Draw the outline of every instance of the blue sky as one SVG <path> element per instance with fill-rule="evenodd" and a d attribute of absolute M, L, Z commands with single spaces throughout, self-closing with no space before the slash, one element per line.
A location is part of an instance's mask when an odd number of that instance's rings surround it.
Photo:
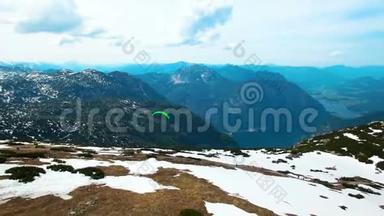
<path fill-rule="evenodd" d="M 17 0 L 1 0 L 0 5 L 0 61 L 31 61 L 61 63 L 72 62 L 91 64 L 140 63 L 157 63 L 183 61 L 203 63 L 222 63 L 243 64 L 252 56 L 257 56 L 263 64 L 298 65 L 322 66 L 340 64 L 356 66 L 363 65 L 384 65 L 384 1 L 380 0 L 319 1 L 315 0 L 180 0 Z M 124 52 L 123 45 L 128 42 L 135 47 L 133 52 Z"/>

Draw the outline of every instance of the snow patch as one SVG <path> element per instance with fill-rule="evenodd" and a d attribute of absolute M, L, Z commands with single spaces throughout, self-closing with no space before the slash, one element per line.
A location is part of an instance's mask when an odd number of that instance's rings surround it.
<path fill-rule="evenodd" d="M 178 84 L 182 84 L 187 83 L 186 81 L 182 80 L 181 75 L 179 74 L 175 74 L 177 75 L 172 75 L 171 77 L 172 83 L 177 85 Z"/>
<path fill-rule="evenodd" d="M 17 180 L 0 180 L 0 204 L 6 202 L 15 197 L 30 198 L 36 198 L 47 195 L 51 195 L 59 197 L 63 199 L 70 199 L 71 197 L 69 193 L 78 188 L 84 186 L 91 185 L 91 184 L 107 186 L 116 189 L 127 190 L 138 193 L 148 193 L 163 189 L 174 190 L 178 190 L 178 188 L 170 186 L 165 186 L 158 183 L 150 178 L 139 176 L 134 176 L 130 175 L 124 176 L 107 176 L 102 179 L 94 180 L 89 177 L 79 173 L 61 172 L 57 172 L 47 169 L 45 169 L 46 173 L 44 174 L 40 174 L 40 177 L 36 177 L 33 182 L 25 183 L 18 182 Z M 76 160 L 66 160 L 68 165 L 73 165 L 77 168 L 100 165 L 101 166 L 108 165 L 105 163 L 101 163 L 101 161 L 83 160 L 83 161 L 75 159 Z M 14 164 L 0 164 L 0 175 L 5 175 L 5 170 L 18 166 Z M 47 166 L 38 166 L 44 169 Z M 49 162 L 48 158 L 45 162 Z"/>
<path fill-rule="evenodd" d="M 0 149 L 6 149 L 13 148 L 5 144 L 0 144 Z"/>
<path fill-rule="evenodd" d="M 97 181 L 97 183 L 104 184 L 109 187 L 116 189 L 127 190 L 134 192 L 144 194 L 142 193 L 147 193 L 154 192 L 157 190 L 165 189 L 174 190 L 178 190 L 178 188 L 170 186 L 164 186 L 147 177 L 133 176 L 128 176 L 107 176 L 104 178 Z"/>
<path fill-rule="evenodd" d="M 233 215 L 240 216 L 257 216 L 256 214 L 252 214 L 245 211 L 233 205 L 226 204 L 220 203 L 213 203 L 205 202 L 205 206 L 207 209 L 208 213 L 213 214 L 213 216 L 235 216 Z"/>
<path fill-rule="evenodd" d="M 357 141 L 361 141 L 359 137 L 353 134 L 349 133 L 345 133 L 343 134 L 344 136 Z"/>
<path fill-rule="evenodd" d="M 374 135 L 380 133 L 384 132 L 383 131 L 379 129 L 374 129 L 370 127 L 368 128 L 373 132 L 367 133 L 370 135 Z"/>
<path fill-rule="evenodd" d="M 32 182 L 25 184 L 19 182 L 15 180 L 0 180 L 0 203 L 6 202 L 10 199 L 15 197 L 30 198 L 35 198 L 47 195 L 53 195 L 59 197 L 63 199 L 70 199 L 71 197 L 69 193 L 79 187 L 84 186 L 91 184 L 90 178 L 81 174 L 74 174 L 67 172 L 57 172 L 46 170 L 46 174 L 42 174 Z"/>

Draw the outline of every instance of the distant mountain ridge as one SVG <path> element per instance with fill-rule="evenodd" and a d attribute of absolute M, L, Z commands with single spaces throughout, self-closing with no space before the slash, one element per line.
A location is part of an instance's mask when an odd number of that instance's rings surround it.
<path fill-rule="evenodd" d="M 180 69 L 193 65 L 200 64 L 197 63 L 181 61 L 170 63 L 160 63 L 138 64 L 130 63 L 132 64 L 92 64 L 70 63 L 64 63 L 58 64 L 39 62 L 0 62 L 0 71 L 5 68 L 17 68 L 29 71 L 42 71 L 53 70 L 53 71 L 65 68 L 77 72 L 90 68 L 104 72 L 119 71 L 127 72 L 133 75 L 140 74 L 157 72 L 158 73 L 173 73 Z M 241 67 L 249 70 L 258 71 L 269 71 L 279 73 L 285 76 L 289 80 L 294 79 L 296 75 L 300 79 L 304 73 L 305 76 L 309 73 L 313 75 L 320 72 L 323 75 L 329 75 L 343 77 L 351 79 L 366 76 L 371 76 L 384 77 L 383 70 L 384 72 L 384 65 L 368 66 L 361 66 L 357 67 L 341 65 L 335 65 L 326 67 L 306 66 L 294 66 L 272 65 L 269 64 L 265 65 L 232 65 L 234 66 Z M 229 64 L 202 64 L 200 65 L 205 65 L 214 69 L 230 66 Z"/>
<path fill-rule="evenodd" d="M 181 69 L 172 74 L 152 73 L 140 75 L 138 77 L 156 89 L 170 101 L 174 103 L 188 107 L 203 118 L 208 110 L 212 108 L 219 108 L 219 115 L 212 117 L 213 126 L 222 132 L 231 133 L 225 130 L 224 119 L 220 115 L 224 113 L 221 108 L 223 103 L 228 103 L 229 106 L 242 109 L 242 113 L 236 116 L 231 116 L 229 120 L 233 123 L 237 118 L 242 120 L 243 126 L 237 131 L 231 134 L 243 147 L 270 146 L 288 147 L 307 135 L 300 127 L 297 122 L 299 118 L 300 112 L 308 108 L 315 109 L 318 113 L 318 117 L 313 124 L 320 129 L 325 126 L 328 115 L 322 105 L 308 95 L 296 85 L 285 80 L 281 75 L 264 71 L 255 73 L 251 71 L 235 66 L 229 66 L 222 69 L 216 69 L 203 65 L 193 65 Z M 278 110 L 282 107 L 291 114 L 293 120 L 292 124 L 293 131 L 289 132 L 285 132 L 287 124 L 283 118 L 278 126 L 281 131 L 274 132 L 274 123 L 269 120 L 266 131 L 262 132 L 260 131 L 263 125 L 259 122 L 263 111 L 270 109 Z M 254 83 L 260 86 L 263 96 L 260 102 L 251 105 L 244 103 L 241 93 L 241 88 L 248 83 Z M 245 80 L 237 79 L 229 79 L 229 73 L 233 71 L 251 76 Z M 255 118 L 248 119 L 248 111 L 253 108 L 255 112 Z M 245 125 L 249 125 L 252 120 L 256 121 L 253 130 Z"/>
<path fill-rule="evenodd" d="M 384 67 L 374 66 L 355 68 L 343 66 L 334 66 L 325 68 L 305 67 L 292 67 L 269 65 L 216 65 L 194 64 L 186 62 L 177 62 L 172 64 L 132 65 L 109 65 L 100 66 L 104 72 L 100 72 L 94 69 L 82 70 L 78 73 L 73 71 L 86 66 L 80 65 L 68 64 L 68 69 L 61 65 L 38 63 L 0 63 L 0 78 L 4 80 L 10 74 L 15 77 L 12 84 L 5 81 L 1 87 L 7 91 L 0 92 L 0 100 L 7 102 L 12 99 L 10 93 L 18 95 L 17 100 L 21 103 L 35 104 L 41 100 L 45 103 L 52 101 L 52 95 L 59 94 L 59 98 L 69 98 L 73 100 L 80 96 L 83 100 L 98 99 L 106 101 L 112 99 L 116 101 L 124 97 L 139 101 L 144 99 L 174 106 L 186 106 L 204 119 L 207 109 L 222 107 L 223 103 L 246 110 L 256 107 L 256 116 L 260 116 L 260 112 L 268 108 L 274 109 L 285 108 L 291 112 L 294 119 L 298 119 L 299 112 L 307 108 L 312 108 L 319 111 L 321 117 L 313 124 L 320 132 L 362 124 L 375 120 L 382 120 L 383 112 L 381 95 L 384 91 L 380 74 L 384 74 L 380 72 Z M 291 125 L 297 130 L 290 134 L 272 133 L 255 133 L 261 128 L 259 124 L 252 128 L 242 127 L 234 134 L 223 129 L 223 117 L 217 116 L 211 119 L 214 126 L 219 130 L 228 134 L 248 147 L 263 145 L 267 140 L 267 145 L 286 147 L 294 144 L 312 133 L 303 132 L 297 124 Z M 243 85 L 253 82 L 259 84 L 265 94 L 261 102 L 253 106 L 243 103 L 240 93 Z M 232 123 L 240 116 L 245 125 L 249 123 L 245 115 L 239 115 L 228 118 Z M 39 86 L 35 85 L 33 80 L 37 73 L 40 77 Z M 18 91 L 9 91 L 12 86 L 20 82 Z M 67 86 L 58 91 L 49 87 Z M 126 68 L 120 72 L 112 72 L 116 68 Z M 26 79 L 20 78 L 21 74 L 27 74 Z M 130 88 L 128 95 L 124 88 Z M 71 76 L 72 81 L 64 80 Z M 283 118 L 281 125 L 286 123 Z M 146 82 L 139 82 L 138 78 Z"/>
<path fill-rule="evenodd" d="M 144 108 L 150 112 L 167 108 L 180 108 L 171 104 L 147 84 L 125 73 L 120 72 L 104 73 L 89 69 L 78 73 L 67 71 L 60 71 L 48 73 L 28 72 L 0 72 L 0 139 L 4 139 L 32 141 L 34 140 L 61 143 L 74 143 L 88 145 L 110 146 L 114 145 L 131 146 L 152 146 L 174 148 L 229 147 L 235 144 L 231 139 L 211 128 L 202 133 L 197 133 L 197 126 L 204 125 L 204 121 L 193 114 L 193 131 L 186 133 L 187 123 L 182 120 L 179 133 L 173 130 L 173 122 L 168 122 L 166 132 L 161 132 L 159 126 L 161 118 L 154 118 L 155 131 L 140 132 L 136 130 L 132 117 L 137 109 Z M 116 133 L 109 129 L 106 120 L 110 112 L 116 109 L 122 112 L 123 116 L 110 116 L 112 127 L 124 128 L 125 133 Z M 65 130 L 62 126 L 62 116 L 68 109 L 73 111 L 67 114 L 64 123 L 73 126 L 75 130 Z M 144 127 L 149 125 L 149 120 L 145 115 L 137 118 Z M 80 118 L 76 111 L 80 110 Z"/>

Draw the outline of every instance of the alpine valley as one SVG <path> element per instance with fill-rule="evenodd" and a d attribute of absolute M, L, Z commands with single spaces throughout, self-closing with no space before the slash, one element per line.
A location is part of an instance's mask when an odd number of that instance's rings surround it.
<path fill-rule="evenodd" d="M 379 216 L 384 214 L 384 134 L 383 79 L 378 73 L 382 68 L 360 68 L 338 67 L 322 68 L 238 65 L 208 65 L 180 62 L 171 64 L 147 65 L 93 65 L 91 69 L 82 68 L 78 65 L 65 65 L 20 63 L 16 64 L 4 63 L 0 65 L 0 215 L 97 215 L 234 216 L 311 215 L 326 216 L 330 215 L 357 216 L 366 215 Z M 307 128 L 302 126 L 301 113 L 309 109 L 316 113 L 312 121 L 305 121 Z M 291 115 L 271 115 L 262 122 L 265 109 L 278 111 L 283 108 Z M 178 118 L 166 110 L 183 110 L 190 114 L 192 125 L 187 118 Z M 244 95 L 244 87 L 251 83 L 258 87 L 259 93 Z M 243 124 L 235 131 L 228 130 L 227 124 L 233 125 L 239 121 Z M 226 117 L 226 109 L 241 110 Z M 347 75 L 339 76 L 339 70 L 350 71 Z M 249 102 L 247 96 L 256 97 L 256 101 Z M 211 110 L 216 110 L 215 115 L 206 116 Z M 316 77 L 309 80 L 308 73 Z M 148 130 L 139 131 L 138 126 Z M 153 113 L 164 112 L 164 116 Z M 198 129 L 206 125 L 203 131 Z"/>

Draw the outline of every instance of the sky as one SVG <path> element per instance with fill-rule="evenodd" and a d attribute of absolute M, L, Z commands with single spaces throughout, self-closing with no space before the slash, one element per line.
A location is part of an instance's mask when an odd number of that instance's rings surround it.
<path fill-rule="evenodd" d="M 216 64 L 271 64 L 301 66 L 314 66 L 345 65 L 355 66 L 372 65 L 384 65 L 384 0 L 346 0 L 340 1 L 328 0 L 207 0 L 53 0 L 0 0 L 0 61 L 65 63 L 100 64 L 124 64 L 135 63 L 139 64 L 168 63 L 181 61 Z"/>

